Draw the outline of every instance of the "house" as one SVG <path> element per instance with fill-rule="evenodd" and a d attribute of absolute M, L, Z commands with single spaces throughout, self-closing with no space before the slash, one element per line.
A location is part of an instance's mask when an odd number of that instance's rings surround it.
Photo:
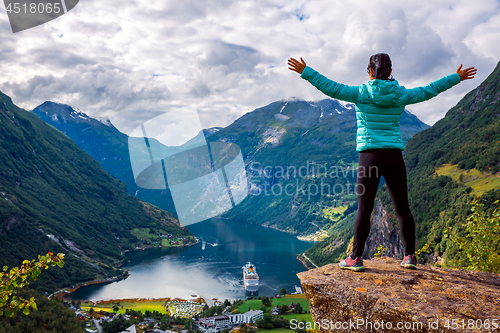
<path fill-rule="evenodd" d="M 214 317 L 214 322 L 213 322 L 217 328 L 220 327 L 222 328 L 231 326 L 230 325 L 230 318 L 226 315 L 222 315 L 220 316 Z"/>
<path fill-rule="evenodd" d="M 293 311 L 295 308 L 295 304 L 293 302 L 289 305 L 289 309 Z"/>
<path fill-rule="evenodd" d="M 214 317 L 200 318 L 199 320 L 195 320 L 195 324 L 199 329 L 205 333 L 217 333 L 222 331 L 222 329 L 236 326 L 245 323 L 249 324 L 250 322 L 255 323 L 259 319 L 263 318 L 263 310 L 251 310 L 247 312 L 242 314 L 231 314 L 218 316 Z"/>
<path fill-rule="evenodd" d="M 277 306 L 273 308 L 272 311 L 272 315 L 278 315 L 279 313 L 278 307 Z"/>
<path fill-rule="evenodd" d="M 207 318 L 202 318 L 199 320 L 194 322 L 197 328 L 203 332 L 206 333 L 217 333 L 218 331 L 214 324 L 206 320 L 203 320 Z"/>
<path fill-rule="evenodd" d="M 243 314 L 245 324 L 246 323 L 250 323 L 250 322 L 254 323 L 257 321 L 255 320 L 262 319 L 263 317 L 263 311 L 261 310 L 251 310 Z"/>
<path fill-rule="evenodd" d="M 133 325 L 129 327 L 128 328 L 121 332 L 119 333 L 137 333 L 135 326 L 136 325 Z"/>

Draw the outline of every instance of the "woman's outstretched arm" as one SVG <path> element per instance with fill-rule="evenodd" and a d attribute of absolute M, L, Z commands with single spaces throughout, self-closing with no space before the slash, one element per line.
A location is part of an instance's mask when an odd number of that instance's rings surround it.
<path fill-rule="evenodd" d="M 289 69 L 300 74 L 302 78 L 308 81 L 319 90 L 328 96 L 341 100 L 353 103 L 356 103 L 359 95 L 359 87 L 355 86 L 348 86 L 331 80 L 320 74 L 310 67 L 309 68 L 301 57 L 299 61 L 291 57 L 288 61 Z"/>
<path fill-rule="evenodd" d="M 430 99 L 436 96 L 440 93 L 445 91 L 464 80 L 471 79 L 473 78 L 477 71 L 473 66 L 462 71 L 462 64 L 460 66 L 455 73 L 448 75 L 425 86 L 411 89 L 407 89 L 403 88 L 403 93 L 404 95 L 403 100 L 403 104 L 407 105 L 422 102 Z"/>

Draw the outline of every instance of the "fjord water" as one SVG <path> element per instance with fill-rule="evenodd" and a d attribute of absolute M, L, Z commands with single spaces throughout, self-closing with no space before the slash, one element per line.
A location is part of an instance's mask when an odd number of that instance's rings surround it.
<path fill-rule="evenodd" d="M 289 234 L 269 228 L 216 218 L 191 225 L 187 227 L 199 241 L 195 246 L 182 248 L 150 249 L 133 251 L 126 255 L 130 261 L 124 268 L 130 272 L 130 276 L 124 280 L 107 284 L 92 285 L 79 288 L 70 297 L 74 299 L 102 300 L 132 298 L 150 298 L 175 297 L 190 299 L 192 294 L 199 295 L 209 302 L 212 298 L 232 300 L 245 297 L 243 286 L 242 266 L 250 260 L 255 265 L 260 278 L 259 295 L 273 296 L 285 287 L 288 292 L 294 292 L 294 285 L 301 286 L 296 273 L 306 270 L 296 258 L 296 254 L 300 253 L 312 246 L 312 242 L 304 242 Z"/>

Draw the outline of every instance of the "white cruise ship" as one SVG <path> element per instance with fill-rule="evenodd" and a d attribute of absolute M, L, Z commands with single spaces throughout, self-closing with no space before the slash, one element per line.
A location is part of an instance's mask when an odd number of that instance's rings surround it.
<path fill-rule="evenodd" d="M 258 291 L 259 285 L 259 277 L 257 273 L 254 265 L 249 262 L 244 266 L 242 267 L 243 271 L 244 285 L 246 291 L 253 292 Z"/>

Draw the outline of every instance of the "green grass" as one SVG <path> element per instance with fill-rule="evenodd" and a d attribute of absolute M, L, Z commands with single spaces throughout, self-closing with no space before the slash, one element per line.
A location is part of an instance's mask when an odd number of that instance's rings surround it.
<path fill-rule="evenodd" d="M 449 176 L 455 181 L 464 185 L 472 188 L 471 194 L 476 195 L 480 195 L 493 189 L 500 188 L 500 176 L 487 172 L 482 172 L 476 169 L 464 170 L 460 169 L 457 164 L 453 165 L 449 163 L 443 165 L 435 171 L 437 174 L 443 176 Z M 460 175 L 462 175 L 462 182 L 460 179 Z"/>
<path fill-rule="evenodd" d="M 322 212 L 322 216 L 331 220 L 332 221 L 338 221 L 344 212 L 348 207 L 347 205 L 340 205 L 342 206 L 335 207 L 323 208 Z"/>
<path fill-rule="evenodd" d="M 238 306 L 238 308 L 239 312 L 244 313 L 250 310 L 249 309 L 249 308 L 253 310 L 259 310 L 261 305 L 262 305 L 262 301 L 257 299 L 255 300 L 246 300 L 243 304 Z"/>
<path fill-rule="evenodd" d="M 148 241 L 152 239 L 150 238 L 157 238 L 157 236 L 155 235 L 150 234 L 150 228 L 134 228 L 131 232 L 134 236 L 141 240 L 145 240 Z"/>
<path fill-rule="evenodd" d="M 272 299 L 272 306 L 265 309 L 267 309 L 284 304 L 289 306 L 292 302 L 295 304 L 300 303 L 304 311 L 309 311 L 309 303 L 303 294 L 296 295 L 288 295 L 281 298 Z M 249 310 L 250 307 L 253 310 L 259 310 L 262 304 L 262 301 L 258 299 L 254 300 L 246 300 L 243 304 L 238 307 L 238 310 L 243 313 Z M 294 314 L 296 313 L 287 313 L 280 316 L 289 320 L 296 319 L 299 323 L 303 320 L 313 323 L 312 317 L 310 313 Z M 294 332 L 293 330 L 281 328 L 277 328 L 272 330 L 266 329 L 259 329 L 259 332 L 263 333 L 267 332 L 271 333 L 285 333 Z"/>
<path fill-rule="evenodd" d="M 298 322 L 302 322 L 300 321 L 304 320 L 307 322 L 309 322 L 313 323 L 312 315 L 310 313 L 296 314 L 292 313 L 288 313 L 280 316 L 289 320 L 296 318 Z"/>
<path fill-rule="evenodd" d="M 275 299 L 272 300 L 272 304 L 274 308 L 274 306 L 278 306 L 284 304 L 289 305 L 293 302 L 295 304 L 300 303 L 304 311 L 309 311 L 309 303 L 305 297 L 304 294 L 299 294 L 297 295 L 289 295 L 281 298 Z"/>
<path fill-rule="evenodd" d="M 157 311 L 161 313 L 166 313 L 165 307 L 163 305 L 165 304 L 165 300 L 136 300 L 138 301 L 130 300 L 126 300 L 124 301 L 115 301 L 115 303 L 96 304 L 96 306 L 92 306 L 94 309 L 94 311 L 99 311 L 101 310 L 109 312 L 113 312 L 113 306 L 118 305 L 120 309 L 119 308 L 118 314 L 125 314 L 125 309 L 132 309 L 144 313 L 149 310 L 150 311 Z M 92 303 L 90 302 L 86 302 L 81 304 L 82 309 L 88 311 L 91 307 Z"/>
<path fill-rule="evenodd" d="M 297 295 L 287 295 L 281 298 L 272 299 L 272 304 L 271 308 L 273 307 L 283 305 L 281 304 L 289 305 L 293 302 L 295 304 L 300 303 L 304 311 L 309 311 L 309 303 L 303 294 L 299 294 Z M 262 300 L 256 299 L 247 300 L 242 304 L 238 306 L 238 310 L 242 313 L 249 311 L 249 308 L 253 310 L 259 310 L 262 304 Z M 290 318 L 295 318 L 294 316 Z M 294 315 L 296 314 L 291 314 Z M 301 315 L 296 315 L 299 316 Z"/>

